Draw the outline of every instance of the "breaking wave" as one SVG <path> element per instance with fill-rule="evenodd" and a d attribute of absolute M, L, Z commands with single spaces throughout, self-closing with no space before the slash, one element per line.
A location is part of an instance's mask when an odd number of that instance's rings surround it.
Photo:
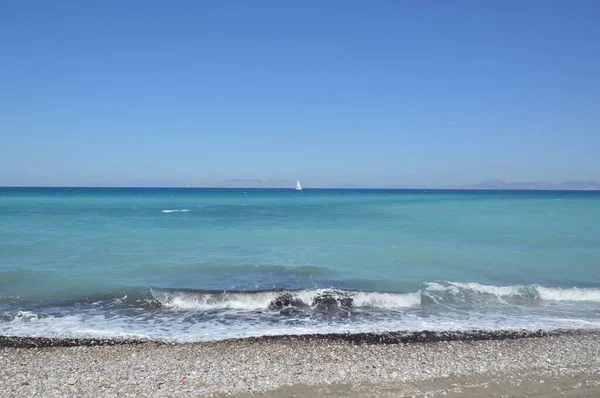
<path fill-rule="evenodd" d="M 325 289 L 266 291 L 207 291 L 151 289 L 152 299 L 161 307 L 178 310 L 195 310 L 202 311 L 227 309 L 246 310 L 264 310 L 273 307 L 273 302 L 283 297 L 295 307 L 312 306 L 323 297 L 327 296 L 339 301 L 343 299 L 349 299 L 348 308 L 364 309 L 396 310 L 431 305 L 484 307 L 498 305 L 533 305 L 551 301 L 568 302 L 600 302 L 600 289 L 586 288 L 552 288 L 535 285 L 496 286 L 473 283 L 439 282 L 429 282 L 423 284 L 417 292 L 399 293 L 373 292 Z"/>
<path fill-rule="evenodd" d="M 151 293 L 154 300 L 162 307 L 179 310 L 198 310 L 202 311 L 230 309 L 243 310 L 262 310 L 292 306 L 301 307 L 312 307 L 322 299 L 327 298 L 338 301 L 346 300 L 347 308 L 373 308 L 396 309 L 413 307 L 420 305 L 421 301 L 418 293 L 387 293 L 348 291 L 329 289 L 319 289 L 291 291 L 219 292 L 185 291 L 152 289 Z M 290 301 L 289 305 L 276 305 L 277 300 Z"/>
<path fill-rule="evenodd" d="M 205 341 L 236 337 L 287 334 L 367 332 L 406 330 L 485 330 L 506 329 L 549 330 L 563 328 L 600 328 L 597 314 L 600 309 L 600 288 L 555 288 L 533 285 L 497 286 L 474 283 L 440 282 L 428 282 L 411 292 L 377 292 L 331 289 L 242 291 L 213 291 L 186 289 L 133 288 L 49 301 L 0 300 L 0 334 L 11 335 L 57 337 L 147 338 L 171 341 Z"/>
<path fill-rule="evenodd" d="M 187 209 L 166 209 L 164 210 L 160 210 L 164 213 L 182 212 L 189 212 L 189 210 Z"/>
<path fill-rule="evenodd" d="M 426 296 L 432 299 L 436 302 L 475 303 L 485 301 L 496 301 L 500 303 L 517 304 L 533 303 L 547 301 L 572 302 L 600 302 L 600 289 L 594 288 L 554 288 L 537 285 L 523 285 L 501 286 L 485 285 L 477 283 L 437 282 L 424 283 L 424 288 L 420 290 L 421 294 Z"/>
<path fill-rule="evenodd" d="M 18 311 L 16 315 L 9 321 L 14 322 L 28 322 L 35 321 L 39 319 L 38 315 L 30 311 Z"/>
<path fill-rule="evenodd" d="M 548 288 L 539 286 L 535 288 L 538 292 L 541 299 L 551 301 L 573 301 L 580 302 L 578 301 L 600 302 L 600 289 L 584 288 L 573 288 L 569 289 L 553 288 Z"/>
<path fill-rule="evenodd" d="M 297 290 L 281 289 L 276 290 L 244 291 L 180 289 L 149 287 L 128 288 L 84 293 L 79 291 L 73 297 L 34 297 L 29 299 L 15 295 L 0 296 L 0 313 L 3 306 L 17 310 L 28 310 L 30 305 L 59 307 L 63 308 L 85 306 L 108 308 L 130 308 L 158 310 L 205 311 L 232 310 L 245 310 L 249 311 L 273 309 L 276 300 L 289 301 L 291 306 L 304 307 L 313 307 L 323 299 L 344 302 L 343 307 L 365 311 L 372 310 L 398 310 L 421 307 L 442 306 L 453 308 L 468 308 L 472 309 L 503 306 L 536 306 L 552 303 L 600 303 L 600 288 L 570 288 L 548 287 L 537 285 L 520 285 L 498 286 L 475 283 L 466 283 L 437 281 L 424 283 L 413 292 L 385 292 L 350 290 L 331 288 Z"/>

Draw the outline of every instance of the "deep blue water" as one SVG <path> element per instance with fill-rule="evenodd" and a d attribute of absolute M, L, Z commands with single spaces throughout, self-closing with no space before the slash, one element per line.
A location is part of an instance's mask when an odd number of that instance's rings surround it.
<path fill-rule="evenodd" d="M 320 190 L 198 189 L 20 188 L 0 188 L 0 334 L 59 336 L 137 336 L 180 341 L 191 341 L 264 334 L 395 330 L 600 327 L 600 191 L 567 191 Z M 275 299 L 288 291 L 293 299 L 292 305 L 279 309 Z"/>

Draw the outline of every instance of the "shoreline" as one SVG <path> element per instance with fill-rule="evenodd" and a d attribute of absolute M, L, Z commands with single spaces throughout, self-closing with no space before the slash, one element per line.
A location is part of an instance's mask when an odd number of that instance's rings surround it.
<path fill-rule="evenodd" d="M 600 332 L 600 329 L 559 329 L 547 331 L 543 330 L 481 330 L 459 331 L 403 331 L 348 333 L 298 334 L 271 335 L 253 336 L 218 340 L 191 342 L 175 342 L 149 339 L 91 338 L 46 337 L 12 336 L 0 335 L 0 348 L 28 348 L 112 346 L 149 344 L 182 345 L 208 344 L 222 342 L 233 343 L 243 341 L 254 343 L 292 341 L 300 343 L 314 341 L 343 342 L 354 344 L 401 344 L 422 343 L 482 341 L 512 340 L 527 338 L 536 338 L 565 335 L 574 335 L 591 332 Z"/>
<path fill-rule="evenodd" d="M 51 398 L 62 396 L 93 397 L 205 397 L 269 397 L 290 396 L 312 398 L 316 396 L 349 397 L 442 396 L 498 396 L 503 395 L 557 397 L 564 393 L 573 396 L 600 396 L 600 329 L 569 329 L 550 332 L 433 332 L 343 335 L 268 336 L 194 343 L 170 343 L 151 341 L 112 340 L 110 345 L 98 345 L 106 340 L 77 340 L 78 345 L 66 346 L 49 345 L 20 348 L 6 346 L 8 337 L 0 339 L 5 345 L 0 348 L 0 389 L 5 397 L 41 396 Z M 81 345 L 92 342 L 96 345 Z"/>

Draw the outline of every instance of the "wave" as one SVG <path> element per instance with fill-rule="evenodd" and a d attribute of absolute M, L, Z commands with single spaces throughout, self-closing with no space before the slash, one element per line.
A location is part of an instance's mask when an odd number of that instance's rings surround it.
<path fill-rule="evenodd" d="M 583 301 L 596 302 L 600 302 L 600 289 L 586 288 L 573 288 L 569 289 L 555 288 L 549 288 L 538 286 L 536 288 L 542 300 L 555 301 L 568 301 L 579 302 Z"/>
<path fill-rule="evenodd" d="M 337 301 L 336 307 L 359 310 L 364 309 L 397 310 L 432 305 L 442 305 L 452 307 L 466 307 L 480 308 L 501 305 L 539 305 L 545 302 L 585 302 L 600 303 L 600 289 L 586 288 L 552 288 L 534 285 L 495 286 L 476 283 L 436 282 L 427 282 L 417 292 L 399 293 L 374 292 L 326 289 L 263 291 L 240 291 L 232 292 L 188 291 L 151 289 L 152 299 L 161 307 L 178 310 L 197 310 L 201 311 L 230 309 L 241 310 L 254 310 L 281 309 L 287 307 L 318 307 L 322 300 Z M 273 304 L 280 300 L 281 305 Z"/>
<path fill-rule="evenodd" d="M 353 295 L 355 305 L 359 307 L 375 308 L 390 309 L 407 308 L 419 306 L 421 303 L 420 293 L 408 293 L 402 294 L 367 292 L 355 292 Z"/>
<path fill-rule="evenodd" d="M 28 291 L 14 292 L 0 296 L 0 309 L 27 310 L 48 307 L 60 308 L 77 307 L 103 308 L 107 309 L 130 308 L 145 311 L 165 310 L 170 311 L 219 311 L 224 310 L 257 311 L 283 310 L 291 307 L 306 311 L 326 308 L 336 310 L 362 311 L 375 310 L 393 311 L 436 306 L 441 306 L 456 309 L 474 309 L 495 308 L 501 306 L 538 306 L 550 303 L 600 303 L 600 288 L 563 288 L 534 285 L 516 285 L 500 286 L 469 283 L 439 281 L 422 283 L 420 288 L 410 292 L 385 292 L 320 288 L 299 290 L 283 289 L 256 291 L 244 291 L 179 289 L 152 287 L 132 287 L 83 292 L 83 288 L 70 290 L 70 297 L 65 297 L 65 288 L 48 296 L 30 295 Z M 42 276 L 17 273 L 12 276 L 12 282 L 21 281 L 16 286 L 24 286 L 23 280 L 37 280 Z"/>
<path fill-rule="evenodd" d="M 187 209 L 164 209 L 166 210 L 161 210 L 161 212 L 165 213 L 182 212 L 189 212 L 189 210 Z"/>
<path fill-rule="evenodd" d="M 0 332 L 10 335 L 56 337 L 122 337 L 149 338 L 170 341 L 203 341 L 227 338 L 284 334 L 351 333 L 405 330 L 413 331 L 434 330 L 549 330 L 565 328 L 600 328 L 597 314 L 600 307 L 600 288 L 558 288 L 535 285 L 518 285 L 500 286 L 440 281 L 424 283 L 412 292 L 382 292 L 329 289 L 242 291 L 214 291 L 187 289 L 143 288 L 133 287 L 86 294 L 54 301 L 0 300 Z"/>
<path fill-rule="evenodd" d="M 8 320 L 11 322 L 27 322 L 36 321 L 39 319 L 39 315 L 33 312 L 29 311 L 18 311 L 13 317 Z"/>
<path fill-rule="evenodd" d="M 600 288 L 556 288 L 537 285 L 520 285 L 498 286 L 475 283 L 443 282 L 427 282 L 420 291 L 422 295 L 432 300 L 436 303 L 475 303 L 495 301 L 499 303 L 510 304 L 524 304 L 548 301 L 561 302 L 600 302 Z"/>
<path fill-rule="evenodd" d="M 230 293 L 226 292 L 201 292 L 151 289 L 152 298 L 158 305 L 166 308 L 182 310 L 205 310 L 228 309 L 245 309 L 250 310 L 267 308 L 270 301 L 276 297 L 277 293 L 273 292 L 238 293 L 234 292 Z"/>
<path fill-rule="evenodd" d="M 229 309 L 238 310 L 280 310 L 287 307 L 308 308 L 319 308 L 324 302 L 330 309 L 346 308 L 344 309 L 377 308 L 394 309 L 407 308 L 420 305 L 421 300 L 418 293 L 386 293 L 351 291 L 327 289 L 264 291 L 246 292 L 242 291 L 236 292 L 207 292 L 151 289 L 151 293 L 154 300 L 162 307 L 178 310 L 202 310 L 200 311 Z"/>

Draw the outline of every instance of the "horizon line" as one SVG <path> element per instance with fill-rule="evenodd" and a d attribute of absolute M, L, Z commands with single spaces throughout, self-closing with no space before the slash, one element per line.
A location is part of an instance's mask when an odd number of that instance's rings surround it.
<path fill-rule="evenodd" d="M 40 188 L 75 189 L 198 189 L 196 190 L 207 189 L 240 190 L 286 190 L 295 191 L 294 187 L 238 187 L 206 186 L 199 187 L 191 186 L 101 186 L 89 185 L 73 186 L 51 185 L 0 185 L 0 189 L 9 188 L 29 188 L 33 189 Z M 430 190 L 475 191 L 566 191 L 589 192 L 600 191 L 600 189 L 547 189 L 525 188 L 484 188 L 462 187 L 371 187 L 366 186 L 362 187 L 303 187 L 303 190 Z"/>

